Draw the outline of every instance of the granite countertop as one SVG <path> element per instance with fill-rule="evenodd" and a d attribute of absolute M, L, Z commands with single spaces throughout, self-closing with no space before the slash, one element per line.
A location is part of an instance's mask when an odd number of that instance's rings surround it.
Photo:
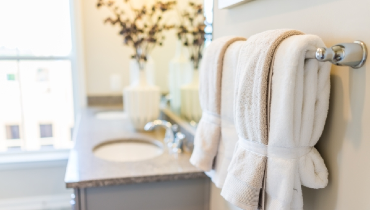
<path fill-rule="evenodd" d="M 136 183 L 166 181 L 171 180 L 188 179 L 206 177 L 206 175 L 200 170 L 189 163 L 190 153 L 176 154 L 169 154 L 166 151 L 162 154 L 152 159 L 134 162 L 116 162 L 104 160 L 97 157 L 93 154 L 93 148 L 97 145 L 108 140 L 127 138 L 135 138 L 154 139 L 162 141 L 165 132 L 161 129 L 151 132 L 136 132 L 127 118 L 117 119 L 98 119 L 94 116 L 100 112 L 115 111 L 111 109 L 106 109 L 90 108 L 83 111 L 80 118 L 76 124 L 74 138 L 75 144 L 70 153 L 65 177 L 65 181 L 67 188 L 81 188 L 128 184 Z"/>

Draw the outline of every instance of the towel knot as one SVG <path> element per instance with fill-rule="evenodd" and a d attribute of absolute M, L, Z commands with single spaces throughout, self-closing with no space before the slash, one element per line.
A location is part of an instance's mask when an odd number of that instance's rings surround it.
<path fill-rule="evenodd" d="M 313 147 L 311 146 L 288 147 L 284 147 L 267 145 L 254 141 L 249 140 L 241 137 L 239 137 L 239 141 L 237 142 L 237 146 L 241 146 L 242 147 L 246 150 L 257 154 L 262 156 L 278 158 L 289 159 L 298 159 L 306 155 L 311 151 Z"/>
<path fill-rule="evenodd" d="M 218 126 L 221 126 L 221 119 L 220 115 L 217 114 L 212 112 L 207 111 L 203 111 L 202 113 L 202 117 L 201 119 L 202 121 L 206 121 L 206 122 L 214 124 Z"/>

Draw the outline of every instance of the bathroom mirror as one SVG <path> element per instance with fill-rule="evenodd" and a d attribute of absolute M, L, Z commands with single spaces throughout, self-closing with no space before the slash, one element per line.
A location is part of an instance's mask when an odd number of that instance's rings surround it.
<path fill-rule="evenodd" d="M 91 3 L 84 16 L 85 63 L 86 69 L 86 89 L 89 105 L 98 105 L 102 102 L 106 105 L 124 101 L 125 112 L 130 112 L 128 104 L 135 106 L 135 104 L 148 104 L 143 109 L 148 109 L 156 104 L 149 100 L 139 102 L 124 96 L 125 88 L 135 85 L 139 86 L 144 82 L 156 87 L 151 95 L 159 94 L 166 98 L 168 107 L 172 112 L 195 125 L 201 117 L 198 92 L 199 83 L 197 70 L 203 49 L 212 40 L 213 6 L 213 0 L 166 1 L 162 2 L 154 0 L 137 0 L 119 1 L 97 0 Z M 147 116 L 147 121 L 151 121 L 155 116 Z M 139 39 L 144 36 L 144 41 Z"/>
<path fill-rule="evenodd" d="M 174 58 L 170 61 L 169 72 L 169 95 L 167 95 L 167 102 L 168 100 L 167 108 L 179 116 L 184 120 L 188 122 L 189 124 L 195 128 L 200 119 L 202 114 L 199 101 L 199 65 L 194 64 L 194 51 L 197 51 L 191 46 L 187 47 L 178 43 L 179 45 Z M 202 21 L 204 24 L 204 33 L 202 38 L 204 38 L 203 49 L 200 53 L 203 54 L 205 47 L 211 42 L 213 29 L 213 0 L 205 0 L 203 3 L 203 12 L 198 17 L 194 16 L 193 19 L 199 18 L 198 21 Z M 192 60 L 185 59 L 190 56 Z"/>

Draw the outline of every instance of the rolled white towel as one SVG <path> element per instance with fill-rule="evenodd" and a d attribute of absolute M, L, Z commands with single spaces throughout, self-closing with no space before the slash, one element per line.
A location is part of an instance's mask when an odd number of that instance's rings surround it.
<path fill-rule="evenodd" d="M 288 37 L 303 33 L 295 30 L 280 29 L 267 31 L 254 35 L 248 39 L 242 47 L 240 51 L 236 73 L 235 96 L 234 98 L 235 102 L 235 124 L 239 139 L 232 160 L 228 169 L 228 173 L 221 194 L 228 201 L 241 208 L 249 210 L 255 210 L 260 205 L 260 192 L 263 186 L 263 182 L 267 158 L 266 153 L 268 141 L 268 127 L 269 101 L 271 80 L 271 73 L 270 68 L 273 61 L 273 56 L 280 43 Z"/>
<path fill-rule="evenodd" d="M 241 47 L 245 41 L 237 41 L 229 46 L 224 56 L 224 59 L 222 73 L 221 101 L 221 133 L 219 145 L 213 169 L 209 172 L 205 173 L 211 178 L 213 182 L 218 188 L 222 188 L 226 178 L 227 173 L 227 169 L 231 161 L 236 143 L 238 138 L 234 122 L 234 95 L 235 75 L 238 57 Z"/>
<path fill-rule="evenodd" d="M 237 41 L 246 40 L 242 37 L 233 37 L 229 36 L 216 39 L 206 48 L 201 65 L 199 82 L 200 80 L 199 94 L 202 111 L 202 117 L 198 125 L 194 140 L 194 149 L 190 161 L 193 165 L 205 171 L 210 171 L 219 146 L 221 126 L 220 112 L 221 102 L 221 84 L 223 61 L 224 55 L 229 45 Z"/>
<path fill-rule="evenodd" d="M 319 47 L 326 47 L 320 37 L 313 35 L 296 35 L 288 38 L 281 43 L 275 55 L 273 66 L 272 88 L 270 122 L 269 143 L 269 147 L 289 148 L 296 151 L 300 148 L 310 148 L 308 151 L 293 158 L 268 157 L 267 163 L 266 184 L 266 210 L 303 209 L 303 202 L 301 184 L 310 188 L 322 188 L 326 186 L 328 182 L 328 171 L 321 156 L 313 146 L 317 143 L 323 131 L 327 115 L 329 105 L 330 83 L 330 70 L 331 64 L 319 62 L 315 59 L 305 59 L 305 55 L 308 50 L 314 51 Z"/>

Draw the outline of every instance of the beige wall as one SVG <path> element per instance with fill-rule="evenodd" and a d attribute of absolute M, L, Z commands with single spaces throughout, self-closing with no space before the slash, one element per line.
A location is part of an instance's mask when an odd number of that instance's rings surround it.
<path fill-rule="evenodd" d="M 129 84 L 129 58 L 133 51 L 130 47 L 124 46 L 122 36 L 118 36 L 119 28 L 103 23 L 104 19 L 111 15 L 110 11 L 106 8 L 96 9 L 97 0 L 82 0 L 83 37 L 86 75 L 86 89 L 87 95 L 118 95 L 122 94 L 122 90 L 112 90 L 110 87 L 110 79 L 111 75 L 117 75 L 121 78 L 122 84 L 122 89 Z M 163 47 L 159 47 L 152 52 L 152 56 L 156 64 L 156 83 L 164 92 L 168 91 L 168 63 L 173 57 L 175 49 L 176 37 L 174 31 L 167 33 L 167 38 Z M 136 5 L 145 2 L 149 2 L 153 0 L 136 0 L 132 2 Z M 172 22 L 176 20 L 176 14 L 172 13 L 168 21 Z M 184 3 L 179 1 L 180 7 Z"/>
<path fill-rule="evenodd" d="M 370 85 L 369 62 L 363 68 L 356 70 L 345 67 L 332 66 L 331 74 L 331 95 L 329 115 L 323 135 L 317 146 L 325 161 L 330 173 L 329 178 L 329 185 L 324 189 L 316 190 L 304 188 L 305 210 L 329 210 L 370 209 L 370 93 Z M 306 33 L 319 35 L 324 41 L 329 46 L 342 42 L 351 42 L 358 39 L 364 41 L 370 48 L 370 0 L 256 0 L 230 9 L 222 10 L 217 9 L 217 0 L 215 1 L 214 37 L 219 37 L 227 35 L 241 35 L 246 37 L 265 30 L 281 28 L 291 28 L 300 30 Z M 212 205 L 219 203 L 222 198 L 217 194 L 217 190 L 213 188 Z M 233 209 L 225 204 L 217 204 L 226 206 L 222 209 Z"/>

